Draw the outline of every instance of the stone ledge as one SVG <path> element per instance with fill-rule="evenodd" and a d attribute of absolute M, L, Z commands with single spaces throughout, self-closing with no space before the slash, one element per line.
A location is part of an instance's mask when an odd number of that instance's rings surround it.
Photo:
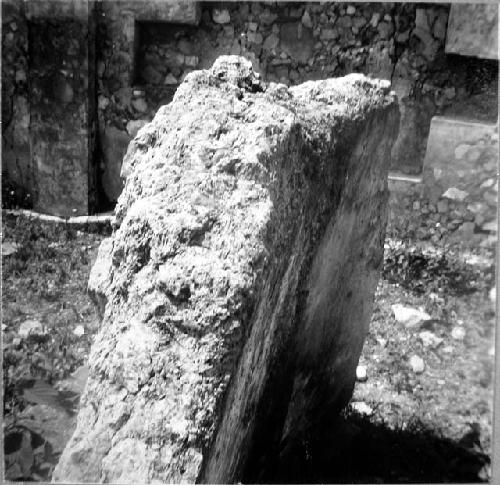
<path fill-rule="evenodd" d="M 413 183 L 417 184 L 422 183 L 422 175 L 410 175 L 395 171 L 389 171 L 388 181 L 405 182 Z"/>
<path fill-rule="evenodd" d="M 17 210 L 3 209 L 1 213 L 16 216 L 23 216 L 45 222 L 61 223 L 65 224 L 76 225 L 99 224 L 105 225 L 108 224 L 112 225 L 116 219 L 112 212 L 108 212 L 100 214 L 87 216 L 79 216 L 66 218 L 39 213 L 31 210 L 21 209 Z"/>

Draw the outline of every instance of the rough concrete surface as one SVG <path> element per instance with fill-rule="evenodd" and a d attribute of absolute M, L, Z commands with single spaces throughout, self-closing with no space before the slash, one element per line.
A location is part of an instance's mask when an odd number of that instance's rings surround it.
<path fill-rule="evenodd" d="M 293 88 L 275 84 L 264 85 L 253 72 L 250 62 L 238 56 L 220 57 L 210 70 L 192 72 L 178 89 L 172 103 L 160 109 L 151 123 L 142 128 L 129 146 L 121 172 L 127 180 L 116 209 L 116 230 L 101 248 L 89 285 L 104 315 L 89 358 L 89 379 L 81 403 L 77 427 L 54 473 L 53 481 L 160 483 L 260 481 L 279 476 L 284 463 L 309 436 L 322 428 L 351 397 L 356 367 L 368 325 L 375 286 L 382 260 L 387 198 L 387 171 L 399 121 L 397 102 L 385 83 L 354 74 L 343 78 L 308 82 Z"/>

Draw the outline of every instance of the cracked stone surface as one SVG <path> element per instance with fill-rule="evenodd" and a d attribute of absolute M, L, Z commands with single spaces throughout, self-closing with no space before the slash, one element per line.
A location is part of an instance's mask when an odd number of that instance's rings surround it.
<path fill-rule="evenodd" d="M 356 75 L 307 83 L 294 87 L 260 82 L 247 59 L 227 55 L 218 59 L 210 70 L 190 72 L 168 106 L 161 107 L 152 122 L 141 128 L 127 149 L 122 170 L 126 183 L 117 205 L 115 232 L 102 245 L 88 285 L 104 318 L 89 358 L 89 378 L 79 411 L 77 429 L 65 449 L 53 477 L 54 481 L 142 483 L 259 481 L 280 473 L 278 464 L 345 405 L 352 394 L 356 367 L 368 326 L 375 287 L 382 261 L 387 205 L 387 171 L 399 121 L 397 102 L 386 83 Z"/>

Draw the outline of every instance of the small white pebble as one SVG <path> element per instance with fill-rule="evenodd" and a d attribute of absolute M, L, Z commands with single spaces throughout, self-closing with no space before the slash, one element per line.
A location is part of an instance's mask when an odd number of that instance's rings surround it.
<path fill-rule="evenodd" d="M 425 366 L 425 364 L 422 358 L 416 355 L 414 355 L 410 358 L 409 363 L 413 371 L 417 374 L 424 372 Z"/>
<path fill-rule="evenodd" d="M 433 348 L 439 346 L 443 341 L 443 339 L 437 336 L 432 332 L 428 331 L 423 331 L 419 333 L 419 337 L 425 347 L 431 347 Z"/>
<path fill-rule="evenodd" d="M 380 337 L 376 339 L 380 346 L 384 348 L 387 344 L 387 340 L 383 338 Z"/>
<path fill-rule="evenodd" d="M 367 379 L 367 370 L 365 366 L 361 365 L 358 365 L 356 369 L 356 377 L 357 381 L 361 382 L 365 382 Z"/>
<path fill-rule="evenodd" d="M 490 356 L 495 356 L 495 347 L 493 346 L 489 349 L 488 354 Z"/>
<path fill-rule="evenodd" d="M 465 337 L 466 332 L 465 331 L 462 327 L 458 326 L 456 326 L 452 329 L 451 334 L 452 338 L 456 340 L 463 340 Z"/>
<path fill-rule="evenodd" d="M 447 346 L 443 348 L 443 352 L 446 353 L 452 353 L 454 349 L 453 350 L 453 346 Z"/>
<path fill-rule="evenodd" d="M 85 330 L 83 326 L 81 325 L 79 325 L 74 329 L 73 334 L 77 336 L 81 336 L 85 334 Z"/>

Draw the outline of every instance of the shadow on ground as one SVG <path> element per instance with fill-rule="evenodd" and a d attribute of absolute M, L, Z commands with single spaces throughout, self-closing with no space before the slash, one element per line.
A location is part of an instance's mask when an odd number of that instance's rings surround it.
<path fill-rule="evenodd" d="M 339 431 L 336 439 L 327 437 L 312 443 L 304 443 L 298 447 L 286 458 L 282 458 L 280 468 L 266 474 L 263 481 L 270 483 L 422 483 L 426 482 L 441 483 L 456 483 L 487 482 L 488 478 L 485 470 L 489 468 L 490 458 L 480 450 L 478 433 L 473 430 L 458 442 L 437 436 L 434 432 L 418 424 L 399 430 L 391 430 L 381 424 L 371 423 L 367 418 L 354 415 L 340 418 L 335 426 Z"/>

